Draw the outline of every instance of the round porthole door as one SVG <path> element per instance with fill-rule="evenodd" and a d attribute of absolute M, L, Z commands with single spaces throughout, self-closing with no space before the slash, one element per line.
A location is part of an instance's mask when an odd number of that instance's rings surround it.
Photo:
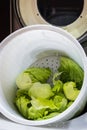
<path fill-rule="evenodd" d="M 73 36 L 79 40 L 83 38 L 86 33 L 87 29 L 87 0 L 72 0 L 74 1 L 66 0 L 15 0 L 15 8 L 17 16 L 19 20 L 23 27 L 24 26 L 38 24 L 50 24 L 54 26 L 60 27 L 64 29 L 73 35 Z"/>

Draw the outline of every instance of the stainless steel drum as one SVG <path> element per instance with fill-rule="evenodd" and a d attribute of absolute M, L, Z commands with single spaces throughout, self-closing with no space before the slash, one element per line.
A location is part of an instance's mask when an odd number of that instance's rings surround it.
<path fill-rule="evenodd" d="M 66 0 L 47 0 L 14 0 L 14 7 L 17 16 L 19 20 L 23 27 L 24 26 L 38 24 L 52 24 L 54 26 L 60 27 L 64 29 L 70 33 L 76 38 L 80 41 L 83 41 L 84 38 L 87 37 L 87 33 L 86 35 L 87 29 L 87 0 L 72 0 L 74 1 Z"/>

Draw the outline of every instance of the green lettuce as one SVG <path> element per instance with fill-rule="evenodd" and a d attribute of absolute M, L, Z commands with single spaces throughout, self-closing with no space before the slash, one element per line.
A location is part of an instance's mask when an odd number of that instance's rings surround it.
<path fill-rule="evenodd" d="M 51 89 L 51 88 L 50 84 L 46 83 L 43 84 L 39 82 L 37 82 L 33 84 L 31 88 L 30 88 L 28 92 L 29 96 L 37 98 L 49 98 L 53 96 L 54 95 Z"/>
<path fill-rule="evenodd" d="M 38 120 L 47 119 L 55 116 L 59 114 L 68 108 L 76 99 L 80 92 L 81 87 L 83 82 L 84 75 L 84 71 L 83 70 L 76 62 L 71 59 L 67 57 L 61 56 L 60 59 L 60 65 L 57 72 L 53 74 L 49 68 L 43 68 L 35 67 L 29 68 L 24 71 L 20 74 L 19 75 L 16 80 L 16 84 L 18 88 L 17 88 L 15 100 L 15 104 L 18 110 L 25 118 L 33 120 Z M 50 77 L 51 83 L 48 82 Z"/>
<path fill-rule="evenodd" d="M 60 76 L 60 80 L 64 82 L 64 83 L 68 81 L 72 81 L 76 83 L 76 86 L 80 89 L 82 85 L 84 76 L 84 72 L 82 68 L 74 61 L 71 59 L 67 57 L 61 56 L 60 59 L 60 65 L 58 69 L 59 72 L 62 72 Z"/>
<path fill-rule="evenodd" d="M 25 96 L 20 96 L 20 97 L 15 99 L 15 104 L 19 112 L 26 118 L 28 117 L 28 107 L 30 107 L 31 106 L 30 99 L 29 99 Z"/>
<path fill-rule="evenodd" d="M 74 101 L 76 99 L 80 92 L 81 91 L 76 88 L 76 83 L 71 81 L 69 82 L 64 83 L 63 88 L 64 93 L 67 99 L 72 100 L 70 101 Z"/>
<path fill-rule="evenodd" d="M 32 67 L 33 68 L 29 68 L 24 72 L 26 72 L 32 75 L 37 81 L 42 83 L 46 83 L 48 79 L 51 75 L 51 70 L 48 68 L 44 68 Z"/>
<path fill-rule="evenodd" d="M 16 79 L 16 84 L 18 88 L 23 89 L 30 88 L 32 84 L 32 83 L 39 82 L 43 83 L 47 82 L 47 81 L 51 74 L 51 70 L 48 68 L 37 68 L 33 67 L 35 68 L 29 68 L 24 71 L 20 74 L 18 76 Z"/>

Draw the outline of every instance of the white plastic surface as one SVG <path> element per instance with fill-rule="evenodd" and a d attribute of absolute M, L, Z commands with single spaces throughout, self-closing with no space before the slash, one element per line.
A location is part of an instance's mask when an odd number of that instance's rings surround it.
<path fill-rule="evenodd" d="M 77 40 L 76 40 L 70 35 L 64 31 L 55 27 L 44 25 L 43 26 L 39 25 L 37 26 L 33 26 L 24 28 L 12 34 L 1 43 L 0 52 L 0 109 L 1 113 L 11 120 L 18 122 L 22 124 L 33 125 L 45 125 L 49 123 L 51 123 L 51 127 L 52 127 L 54 122 L 61 121 L 68 119 L 69 119 L 74 116 L 77 112 L 79 112 L 84 108 L 87 98 L 87 73 L 86 56 L 84 52 L 84 51 L 80 45 Z M 67 55 L 76 61 L 84 70 L 84 79 L 83 86 L 79 95 L 75 102 L 65 111 L 59 115 L 49 119 L 40 121 L 34 121 L 25 119 L 21 116 L 18 113 L 13 103 L 14 98 L 16 89 L 15 81 L 18 74 L 26 68 L 28 67 L 34 62 L 39 59 L 44 57 L 45 56 L 53 55 L 57 56 L 59 54 L 65 54 Z"/>
<path fill-rule="evenodd" d="M 59 125 L 55 124 L 53 127 L 51 126 L 52 127 L 48 126 L 49 127 L 45 126 L 47 127 L 41 126 L 43 127 L 39 126 L 41 127 L 35 127 L 22 125 L 12 122 L 8 120 L 4 117 L 1 115 L 0 116 L 0 130 L 87 130 L 87 113 L 86 113 L 81 116 L 72 120 L 65 122 L 61 122 L 63 123 Z"/>

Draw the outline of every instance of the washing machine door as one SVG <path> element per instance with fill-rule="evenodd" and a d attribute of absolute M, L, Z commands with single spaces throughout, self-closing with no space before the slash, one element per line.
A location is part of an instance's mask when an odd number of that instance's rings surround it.
<path fill-rule="evenodd" d="M 70 33 L 76 38 L 80 41 L 83 40 L 84 37 L 87 37 L 87 4 L 87 0 L 72 0 L 74 1 L 66 0 L 15 0 L 14 4 L 15 6 L 16 13 L 19 20 L 22 25 L 23 26 L 35 24 L 50 24 L 54 26 L 60 27 L 64 29 Z"/>

